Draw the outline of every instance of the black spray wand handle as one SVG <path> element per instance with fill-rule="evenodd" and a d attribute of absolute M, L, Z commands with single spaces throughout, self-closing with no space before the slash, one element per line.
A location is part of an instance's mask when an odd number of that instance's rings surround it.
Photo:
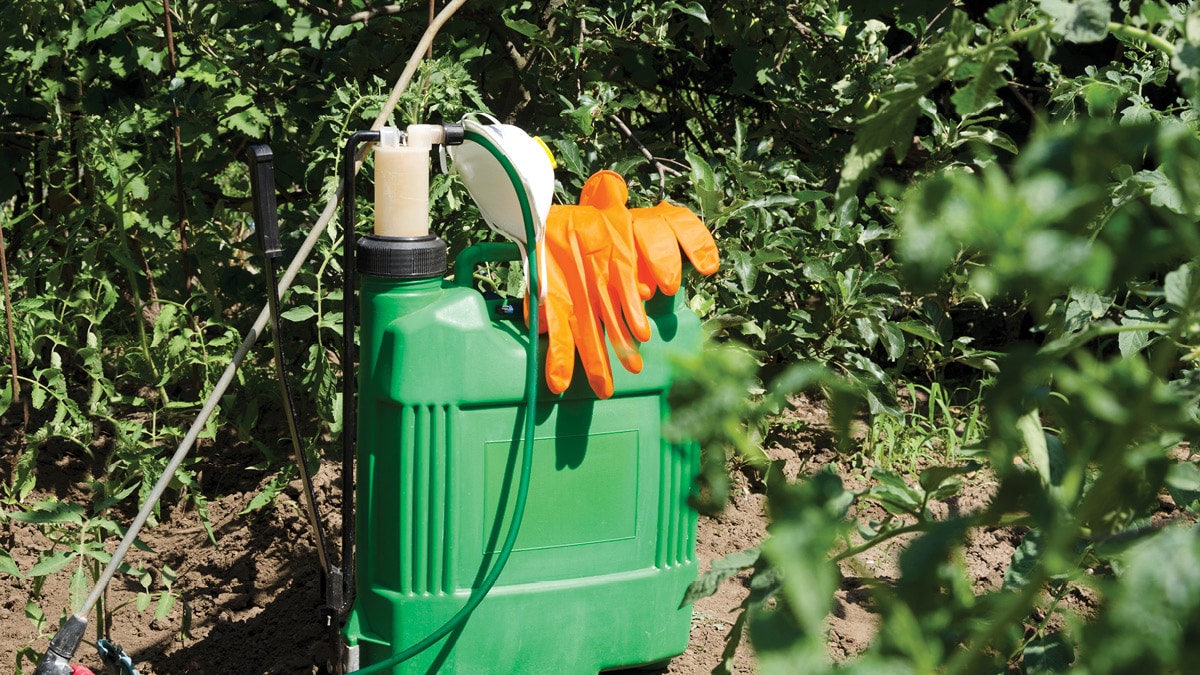
<path fill-rule="evenodd" d="M 273 152 L 267 144 L 257 144 L 250 147 L 248 152 L 255 231 L 259 248 L 268 260 L 279 258 L 283 253 L 280 245 L 274 175 Z M 275 296 L 275 289 L 273 285 L 270 292 Z"/>
<path fill-rule="evenodd" d="M 265 258 L 264 265 L 268 286 L 268 302 L 277 374 L 280 384 L 284 410 L 297 466 L 302 479 L 305 509 L 315 540 L 324 585 L 329 584 L 332 572 L 326 542 L 317 511 L 312 479 L 302 447 L 282 347 L 279 305 L 274 260 L 283 254 L 280 244 L 275 191 L 273 152 L 267 144 L 252 145 L 248 152 L 256 236 Z"/>

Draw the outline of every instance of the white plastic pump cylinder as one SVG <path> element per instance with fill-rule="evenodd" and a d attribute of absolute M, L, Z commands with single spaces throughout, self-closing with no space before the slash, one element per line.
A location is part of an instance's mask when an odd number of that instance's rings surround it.
<path fill-rule="evenodd" d="M 380 140 L 375 149 L 375 214 L 374 233 L 379 236 L 394 237 L 421 237 L 429 234 L 429 167 L 432 144 L 442 142 L 443 130 L 440 125 L 410 125 L 404 134 L 405 142 L 401 143 L 401 133 L 396 127 L 385 127 L 380 130 Z"/>

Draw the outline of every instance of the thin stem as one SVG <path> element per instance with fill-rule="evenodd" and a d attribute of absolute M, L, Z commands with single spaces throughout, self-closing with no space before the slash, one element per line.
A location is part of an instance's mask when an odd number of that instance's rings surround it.
<path fill-rule="evenodd" d="M 1117 36 L 1139 40 L 1170 57 L 1174 57 L 1176 52 L 1175 46 L 1161 37 L 1145 29 L 1139 28 L 1116 22 L 1109 22 L 1108 27 L 1109 32 Z"/>
<path fill-rule="evenodd" d="M 919 522 L 897 528 L 875 538 L 858 546 L 849 548 L 834 557 L 831 562 L 837 563 L 847 559 L 852 558 L 881 544 L 896 537 L 927 530 L 930 524 L 924 520 Z"/>
<path fill-rule="evenodd" d="M 2 280 L 3 298 L 9 347 L 10 372 L 13 401 L 22 403 L 23 415 L 23 426 L 28 426 L 30 413 L 28 403 L 21 400 L 15 337 L 13 322 L 13 312 L 6 259 L 7 257 L 2 227 L 0 227 L 0 280 Z"/>
<path fill-rule="evenodd" d="M 181 267 L 183 274 L 183 296 L 185 300 L 191 296 L 191 274 L 188 256 L 187 225 L 186 209 L 184 199 L 182 147 L 181 140 L 181 117 L 179 107 L 174 95 L 172 93 L 172 128 L 173 134 L 175 173 L 174 177 L 177 206 L 177 225 L 180 243 Z M 169 0 L 162 0 L 164 12 L 165 28 L 171 77 L 175 77 L 177 70 L 177 64 Z"/>
<path fill-rule="evenodd" d="M 669 170 L 673 175 L 680 175 L 676 170 L 669 169 L 650 152 L 633 133 L 631 129 L 617 115 L 608 115 L 609 120 L 615 124 L 624 136 L 636 145 L 641 153 L 654 168 L 659 175 L 660 181 L 660 200 L 664 198 L 666 187 L 666 174 Z"/>

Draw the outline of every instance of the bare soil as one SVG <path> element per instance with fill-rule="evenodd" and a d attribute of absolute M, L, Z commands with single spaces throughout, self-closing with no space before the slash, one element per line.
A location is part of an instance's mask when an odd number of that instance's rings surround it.
<path fill-rule="evenodd" d="M 270 476 L 243 468 L 262 459 L 262 454 L 230 437 L 199 449 L 203 462 L 202 484 L 207 495 L 219 495 L 208 506 L 216 544 L 210 541 L 196 513 L 183 507 L 178 493 L 164 505 L 158 524 L 141 535 L 152 551 L 132 550 L 129 561 L 157 571 L 169 566 L 177 575 L 172 587 L 180 599 L 163 620 L 154 621 L 154 605 L 140 614 L 134 603 L 140 584 L 128 575 L 119 575 L 110 588 L 111 638 L 130 654 L 141 675 L 196 673 L 322 673 L 328 647 L 315 610 L 321 601 L 316 552 L 298 504 L 298 483 L 293 483 L 270 509 L 239 515 Z M 69 600 L 69 575 L 59 572 L 36 589 L 33 581 L 0 574 L 0 672 L 12 672 L 24 647 L 41 653 Z M 829 657 L 843 659 L 868 647 L 877 628 L 870 597 L 860 577 L 867 575 L 886 580 L 895 574 L 895 558 L 903 542 L 863 557 L 842 569 L 845 579 L 829 619 Z M 732 499 L 720 516 L 700 518 L 697 551 L 703 571 L 713 560 L 757 545 L 766 534 L 765 499 L 758 482 L 735 470 Z M 690 647 L 660 673 L 687 675 L 709 673 L 721 663 L 728 637 L 747 591 L 747 574 L 730 578 L 713 596 L 695 602 Z M 824 428 L 825 414 L 820 406 L 802 399 L 784 427 L 795 431 L 773 437 L 767 450 L 771 458 L 785 460 L 785 473 L 793 479 L 833 463 L 852 487 L 865 485 L 862 472 L 849 469 L 847 459 L 836 452 Z M 67 443 L 51 443 L 39 450 L 37 498 L 85 499 L 86 477 L 95 471 L 86 452 Z M 997 586 L 1020 535 L 999 530 L 977 534 L 964 555 L 980 586 Z M 35 526 L 4 519 L 0 521 L 0 546 L 8 550 L 21 570 L 27 572 L 50 543 Z M 336 532 L 338 493 L 332 468 L 324 467 L 316 477 L 318 500 Z M 0 471 L 5 482 L 22 447 L 19 429 L 5 419 Z M 982 476 L 944 509 L 968 510 L 985 505 L 991 488 Z M 745 638 L 731 663 L 733 673 L 755 673 L 755 658 Z M 26 603 L 33 597 L 49 619 L 41 635 L 26 615 Z M 84 645 L 76 659 L 96 671 L 103 672 L 94 650 Z M 162 590 L 162 578 L 155 576 L 154 590 Z M 33 664 L 25 660 L 24 673 L 32 672 Z"/>

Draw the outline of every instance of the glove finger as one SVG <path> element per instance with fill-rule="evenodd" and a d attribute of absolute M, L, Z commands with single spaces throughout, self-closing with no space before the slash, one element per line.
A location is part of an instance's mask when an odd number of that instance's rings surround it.
<path fill-rule="evenodd" d="M 600 209 L 617 208 L 623 208 L 628 200 L 628 190 L 625 180 L 618 173 L 608 170 L 602 170 L 592 175 L 585 183 L 581 190 L 579 204 L 585 206 L 592 206 Z"/>
<path fill-rule="evenodd" d="M 626 322 L 622 317 L 613 301 L 611 293 L 602 291 L 593 296 L 593 313 L 599 317 L 609 342 L 622 365 L 631 373 L 639 373 L 642 368 L 642 360 L 636 342 L 631 334 Z"/>
<path fill-rule="evenodd" d="M 545 304 L 545 323 L 549 338 L 546 355 L 545 376 L 547 386 L 552 393 L 559 394 L 568 388 L 572 380 L 575 362 L 575 344 L 570 319 L 572 308 L 570 298 L 562 271 L 557 261 L 553 258 L 547 261 L 547 298 Z"/>
<path fill-rule="evenodd" d="M 584 269 L 588 276 L 588 292 L 591 299 L 592 318 L 599 317 L 605 333 L 622 365 L 632 373 L 640 372 L 642 365 L 640 354 L 614 299 L 617 293 L 612 290 L 609 267 L 612 261 L 594 258 L 585 258 Z"/>
<path fill-rule="evenodd" d="M 594 209 L 573 209 L 570 213 L 570 225 L 568 229 L 564 248 L 558 251 L 558 258 L 571 299 L 571 329 L 584 371 L 591 387 L 599 398 L 606 399 L 612 396 L 613 390 L 611 367 L 600 324 L 593 309 L 592 291 L 586 273 L 588 269 L 584 261 L 589 259 L 580 248 L 579 229 L 586 229 L 589 221 L 595 222 Z M 594 246 L 596 242 L 589 242 Z"/>
<path fill-rule="evenodd" d="M 620 262 L 613 263 L 618 256 L 613 240 L 620 237 L 618 215 L 611 219 L 593 209 L 580 212 L 580 216 L 573 221 L 572 239 L 577 243 L 594 316 L 598 316 L 603 324 L 609 340 L 622 363 L 631 372 L 641 372 L 641 360 L 627 325 L 626 306 L 622 296 L 630 294 L 641 313 L 643 325 L 638 326 L 649 339 L 649 326 L 636 286 L 636 268 L 632 259 L 626 261 L 629 271 L 626 275 Z M 629 277 L 623 282 L 619 280 L 623 275 Z M 612 220 L 617 220 L 618 225 L 614 227 Z M 630 315 L 636 317 L 631 308 Z"/>
<path fill-rule="evenodd" d="M 649 277 L 653 279 L 655 284 L 665 295 L 673 295 L 677 292 L 681 282 L 681 260 L 679 244 L 671 227 L 663 217 L 659 208 L 631 209 L 632 220 L 637 247 L 639 267 L 644 265 Z"/>
<path fill-rule="evenodd" d="M 655 276 L 648 263 L 646 257 L 642 255 L 637 255 L 638 260 L 637 264 L 638 270 L 637 274 L 639 295 L 643 301 L 649 300 L 655 293 L 658 287 L 658 283 Z"/>
<path fill-rule="evenodd" d="M 613 387 L 610 360 L 604 342 L 601 326 L 589 301 L 581 278 L 572 293 L 583 297 L 582 301 L 573 302 L 574 309 L 570 319 L 573 334 L 576 338 L 576 347 L 587 378 L 592 389 L 600 399 L 611 398 Z"/>
<path fill-rule="evenodd" d="M 694 213 L 683 207 L 663 202 L 653 208 L 661 208 L 663 217 L 673 230 L 680 246 L 696 270 L 705 275 L 710 275 L 716 272 L 719 267 L 719 253 L 711 233 Z"/>
<path fill-rule="evenodd" d="M 637 281 L 638 271 L 632 219 L 630 211 L 622 207 L 618 209 L 608 209 L 602 212 L 605 222 L 608 227 L 611 244 L 610 249 L 609 292 L 620 309 L 631 335 L 640 342 L 648 341 L 652 333 Z"/>
<path fill-rule="evenodd" d="M 649 336 L 648 330 L 644 340 L 632 334 L 627 314 L 624 318 L 618 315 L 611 303 L 601 314 L 607 336 L 619 360 L 626 370 L 635 374 L 641 372 L 643 364 L 638 345 L 648 340 Z"/>

